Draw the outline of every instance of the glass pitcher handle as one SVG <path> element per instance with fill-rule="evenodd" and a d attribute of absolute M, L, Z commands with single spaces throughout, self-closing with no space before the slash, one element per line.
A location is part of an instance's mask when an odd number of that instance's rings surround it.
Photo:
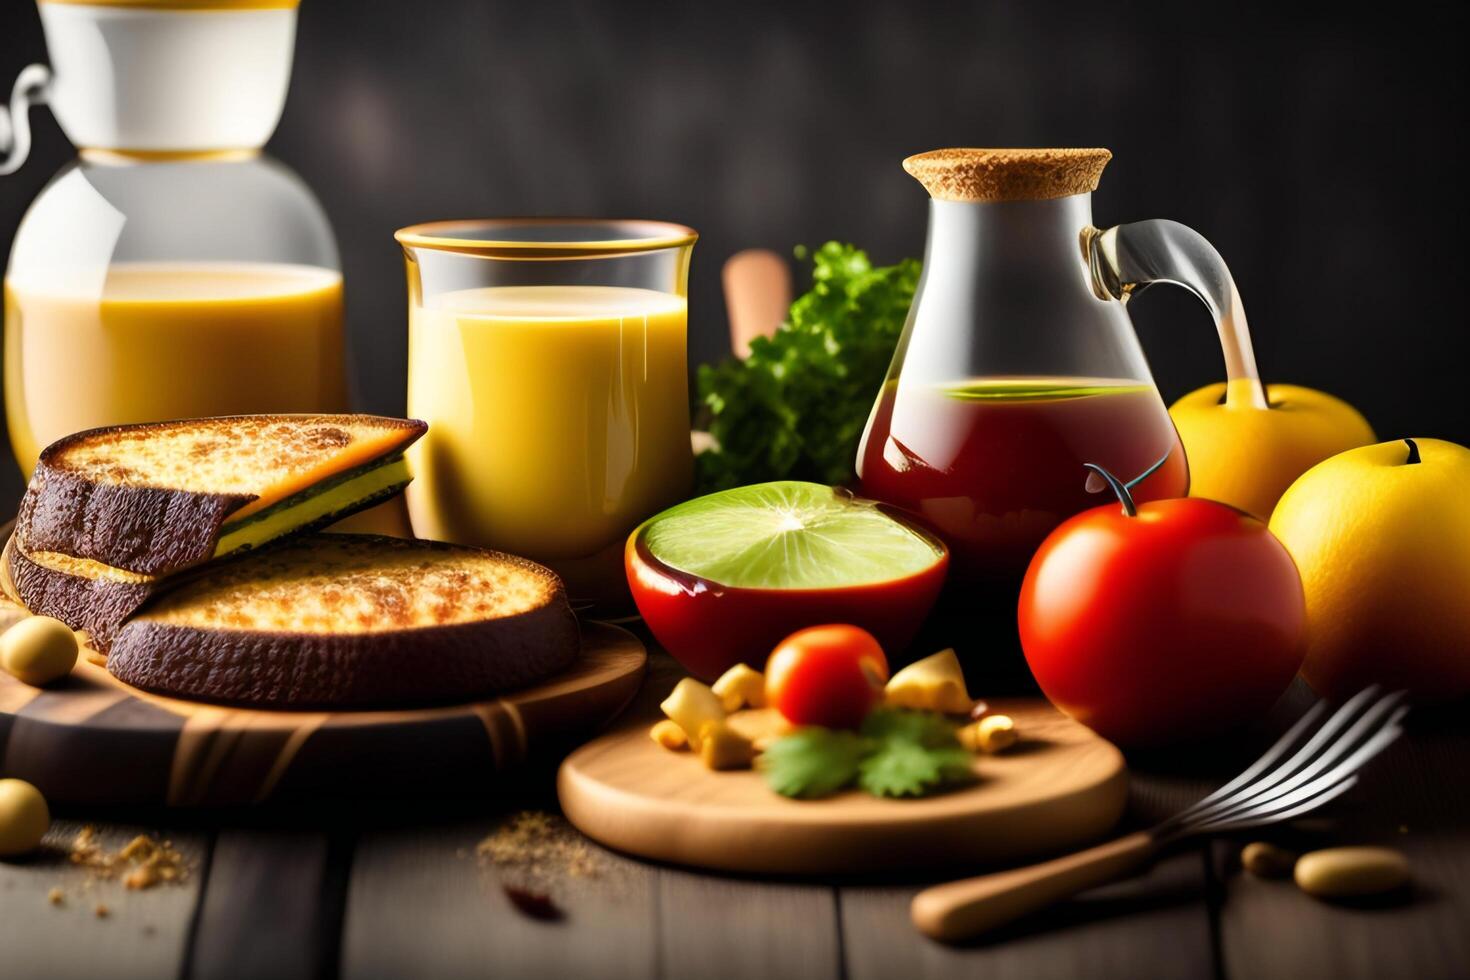
<path fill-rule="evenodd" d="M 28 118 L 29 107 L 42 104 L 46 101 L 51 78 L 51 71 L 46 65 L 32 64 L 23 69 L 17 78 L 12 89 L 8 111 L 4 105 L 0 105 L 0 177 L 17 171 L 27 158 L 31 145 L 31 133 Z"/>
<path fill-rule="evenodd" d="M 1200 234 L 1178 222 L 1156 219 L 1115 226 L 1106 230 L 1088 229 L 1083 238 L 1098 298 L 1126 301 L 1134 291 L 1155 283 L 1169 283 L 1188 289 L 1206 305 L 1215 321 L 1226 363 L 1227 403 L 1248 404 L 1258 408 L 1268 408 L 1265 392 L 1259 379 L 1250 336 L 1240 296 L 1226 264 L 1212 245 Z"/>

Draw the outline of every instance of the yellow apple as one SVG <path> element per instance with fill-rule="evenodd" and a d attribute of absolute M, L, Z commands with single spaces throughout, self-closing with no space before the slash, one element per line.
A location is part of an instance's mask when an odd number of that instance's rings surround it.
<path fill-rule="evenodd" d="M 1270 527 L 1296 561 L 1305 592 L 1309 640 L 1301 676 L 1321 695 L 1342 698 L 1373 682 L 1409 690 L 1420 700 L 1448 700 L 1470 693 L 1470 449 L 1437 439 L 1413 439 L 1382 443 L 1345 452 L 1313 467 L 1286 491 L 1271 518 Z"/>
<path fill-rule="evenodd" d="M 1225 382 L 1195 390 L 1176 401 L 1169 411 L 1185 449 L 1190 473 L 1190 495 L 1227 503 L 1267 521 L 1280 497 L 1296 478 L 1318 462 L 1343 451 L 1374 442 L 1375 435 L 1364 417 L 1348 403 L 1322 392 L 1294 385 L 1273 384 L 1266 387 L 1270 408 L 1257 407 L 1244 398 L 1223 399 Z"/>

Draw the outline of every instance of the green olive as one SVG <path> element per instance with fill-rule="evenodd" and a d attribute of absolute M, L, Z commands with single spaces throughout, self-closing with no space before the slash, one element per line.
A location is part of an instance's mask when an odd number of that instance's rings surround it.
<path fill-rule="evenodd" d="M 27 684 L 41 686 L 55 681 L 68 675 L 75 665 L 78 657 L 78 646 L 74 631 L 59 620 L 43 616 L 32 616 L 17 623 L 0 636 L 0 667 Z"/>
<path fill-rule="evenodd" d="M 50 814 L 44 797 L 33 785 L 18 779 L 0 779 L 0 857 L 12 857 L 29 853 L 38 847 L 50 825 Z"/>

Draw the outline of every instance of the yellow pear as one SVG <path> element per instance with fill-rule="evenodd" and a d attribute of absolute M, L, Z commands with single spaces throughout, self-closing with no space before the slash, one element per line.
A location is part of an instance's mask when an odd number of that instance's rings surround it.
<path fill-rule="evenodd" d="M 1470 693 L 1470 477 L 1470 450 L 1442 440 L 1413 438 L 1353 449 L 1314 466 L 1285 492 L 1270 521 L 1270 528 L 1290 552 L 1300 572 L 1306 600 L 1309 640 L 1301 676 L 1321 695 L 1341 699 L 1374 682 L 1393 688 L 1407 688 L 1420 700 L 1448 700 Z"/>
<path fill-rule="evenodd" d="M 1228 503 L 1262 520 L 1268 520 L 1279 498 L 1296 478 L 1318 462 L 1343 451 L 1373 442 L 1376 436 L 1363 416 L 1346 402 L 1322 392 L 1294 385 L 1274 384 L 1267 386 L 1268 409 L 1256 406 L 1246 397 L 1223 398 L 1227 384 L 1217 383 L 1197 390 L 1175 401 L 1169 411 L 1185 449 L 1190 471 L 1190 495 Z"/>

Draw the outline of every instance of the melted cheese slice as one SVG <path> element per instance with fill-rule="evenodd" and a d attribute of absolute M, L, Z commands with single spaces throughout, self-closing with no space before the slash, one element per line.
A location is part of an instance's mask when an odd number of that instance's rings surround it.
<path fill-rule="evenodd" d="M 410 476 L 406 461 L 402 457 L 376 467 L 318 493 L 303 494 L 301 500 L 261 515 L 257 519 L 233 520 L 224 525 L 214 555 L 220 557 L 245 548 L 256 547 L 321 519 L 348 509 L 362 501 L 408 483 Z"/>

